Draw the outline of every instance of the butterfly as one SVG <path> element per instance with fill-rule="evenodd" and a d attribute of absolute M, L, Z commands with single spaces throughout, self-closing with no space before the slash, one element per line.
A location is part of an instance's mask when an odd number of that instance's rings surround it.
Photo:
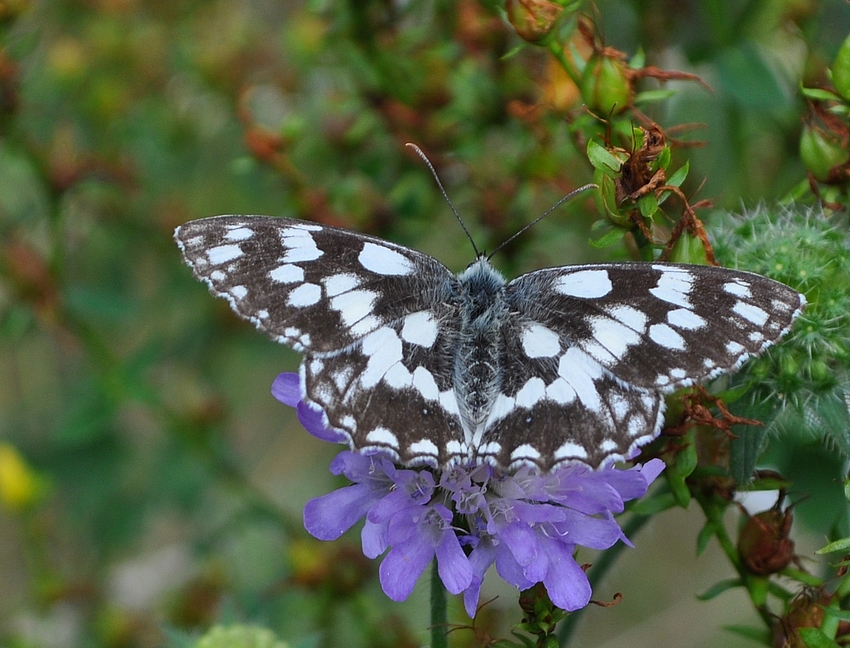
<path fill-rule="evenodd" d="M 403 465 L 449 466 L 483 461 L 508 470 L 529 464 L 544 472 L 569 463 L 582 463 L 594 468 L 635 455 L 637 449 L 657 436 L 663 423 L 664 395 L 732 370 L 782 337 L 805 306 L 805 297 L 783 284 L 753 273 L 716 267 L 663 263 L 607 263 L 543 268 L 506 281 L 483 254 L 458 275 L 429 255 L 368 235 L 297 219 L 230 215 L 195 220 L 176 228 L 175 238 L 187 263 L 214 295 L 227 299 L 235 312 L 278 341 L 304 353 L 300 369 L 303 401 L 323 411 L 327 425 L 344 433 L 354 451 L 382 451 Z"/>

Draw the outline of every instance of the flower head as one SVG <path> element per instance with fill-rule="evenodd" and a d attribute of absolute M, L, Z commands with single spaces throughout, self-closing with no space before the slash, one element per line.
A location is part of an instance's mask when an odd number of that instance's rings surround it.
<path fill-rule="evenodd" d="M 579 546 L 605 550 L 620 540 L 629 543 L 612 515 L 623 511 L 625 502 L 642 496 L 664 466 L 659 458 L 625 471 L 608 466 L 594 471 L 587 466 L 572 464 L 544 474 L 528 466 L 509 473 L 487 464 L 466 466 L 456 465 L 441 471 L 430 468 L 399 468 L 381 454 L 362 454 L 345 450 L 330 464 L 333 474 L 344 474 L 353 484 L 309 501 L 304 512 L 305 529 L 319 539 L 335 539 L 365 517 L 361 538 L 365 555 L 374 558 L 386 552 L 379 571 L 382 588 L 392 600 L 405 600 L 430 561 L 436 558 L 439 575 L 449 593 L 463 594 L 467 614 L 474 617 L 485 572 L 493 565 L 504 580 L 522 590 L 542 581 L 555 605 L 566 610 L 577 610 L 590 601 L 591 588 L 586 575 L 573 556 Z M 314 437 L 338 441 L 341 435 L 324 427 L 322 415 L 299 401 L 298 375 L 281 373 L 272 389 L 276 398 L 298 409 L 299 419 Z"/>

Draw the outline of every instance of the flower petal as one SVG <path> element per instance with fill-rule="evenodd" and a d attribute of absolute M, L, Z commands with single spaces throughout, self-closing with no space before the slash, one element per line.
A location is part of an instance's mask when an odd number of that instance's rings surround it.
<path fill-rule="evenodd" d="M 361 533 L 361 539 L 364 556 L 373 559 L 382 554 L 387 549 L 388 545 L 387 535 L 388 523 L 373 523 L 367 518 Z"/>
<path fill-rule="evenodd" d="M 587 576 L 572 556 L 572 549 L 567 545 L 554 539 L 541 543 L 549 559 L 549 567 L 543 581 L 550 598 L 555 605 L 567 611 L 573 611 L 585 607 L 590 600 L 592 592 Z"/>
<path fill-rule="evenodd" d="M 281 402 L 291 407 L 295 407 L 301 399 L 301 391 L 299 374 L 291 372 L 286 372 L 278 375 L 273 382 L 271 392 L 274 397 Z"/>
<path fill-rule="evenodd" d="M 322 540 L 334 540 L 338 538 L 364 516 L 375 501 L 373 490 L 369 484 L 357 484 L 345 487 L 309 501 L 305 507 L 303 516 L 305 529 L 315 537 Z"/>
<path fill-rule="evenodd" d="M 407 542 L 393 547 L 381 563 L 379 570 L 379 576 L 382 588 L 389 598 L 395 601 L 403 601 L 411 594 L 416 582 L 430 562 L 434 555 L 434 547 L 428 542 L 424 542 L 415 536 Z"/>
<path fill-rule="evenodd" d="M 444 533 L 441 541 L 436 549 L 436 555 L 439 575 L 447 590 L 452 594 L 457 594 L 469 587 L 473 577 L 473 570 L 468 558 L 462 549 L 457 534 L 449 527 Z"/>
<path fill-rule="evenodd" d="M 347 437 L 341 432 L 332 428 L 327 427 L 324 421 L 324 412 L 320 409 L 315 408 L 303 402 L 299 402 L 296 407 L 298 418 L 303 427 L 312 435 L 321 440 L 336 443 L 340 443 L 347 442 Z"/>
<path fill-rule="evenodd" d="M 607 549 L 616 543 L 622 536 L 622 532 L 616 521 L 608 513 L 608 517 L 598 517 L 588 516 L 579 512 L 565 509 L 565 521 L 554 525 L 558 532 L 559 536 L 553 538 L 574 545 L 579 545 L 594 549 Z"/>

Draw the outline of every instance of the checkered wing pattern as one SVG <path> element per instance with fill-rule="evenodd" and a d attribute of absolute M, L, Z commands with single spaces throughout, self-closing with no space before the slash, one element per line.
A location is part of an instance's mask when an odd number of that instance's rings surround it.
<path fill-rule="evenodd" d="M 597 465 L 608 459 L 628 456 L 656 435 L 662 423 L 664 394 L 733 370 L 784 335 L 805 304 L 801 295 L 783 284 L 755 274 L 715 267 L 674 264 L 621 263 L 549 268 L 524 275 L 506 285 L 506 300 L 513 315 L 503 332 L 505 366 L 503 381 L 486 426 L 485 440 L 499 448 L 498 463 L 532 462 L 546 467 L 573 459 Z"/>
<path fill-rule="evenodd" d="M 245 216 L 224 216 L 185 223 L 174 236 L 193 272 L 240 315 L 277 340 L 304 352 L 301 374 L 305 400 L 324 411 L 328 425 L 345 432 L 354 450 L 384 450 L 404 465 L 486 461 L 507 468 L 530 464 L 545 471 L 570 461 L 596 466 L 629 456 L 659 433 L 663 416 L 663 394 L 734 369 L 785 334 L 806 303 L 802 295 L 775 281 L 749 273 L 702 266 L 627 263 L 556 267 L 529 273 L 507 283 L 483 257 L 456 276 L 430 256 L 367 235 L 292 219 Z"/>

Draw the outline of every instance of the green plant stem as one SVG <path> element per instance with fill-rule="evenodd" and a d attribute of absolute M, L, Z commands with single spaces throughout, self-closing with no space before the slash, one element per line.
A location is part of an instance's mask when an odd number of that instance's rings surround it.
<path fill-rule="evenodd" d="M 556 58 L 573 82 L 578 86 L 581 80 L 581 75 L 572 62 L 568 60 L 564 53 L 561 43 L 556 39 L 552 39 L 548 44 L 548 48 L 551 54 Z"/>
<path fill-rule="evenodd" d="M 447 600 L 446 591 L 438 572 L 436 557 L 432 562 L 431 587 L 431 648 L 448 648 L 447 625 Z"/>
<path fill-rule="evenodd" d="M 702 509 L 717 541 L 738 574 L 755 608 L 769 629 L 775 619 L 766 607 L 770 581 L 764 578 L 753 576 L 744 568 L 736 546 L 727 532 L 723 520 L 723 514 L 726 509 L 726 506 L 720 506 L 695 493 L 694 497 Z"/>

